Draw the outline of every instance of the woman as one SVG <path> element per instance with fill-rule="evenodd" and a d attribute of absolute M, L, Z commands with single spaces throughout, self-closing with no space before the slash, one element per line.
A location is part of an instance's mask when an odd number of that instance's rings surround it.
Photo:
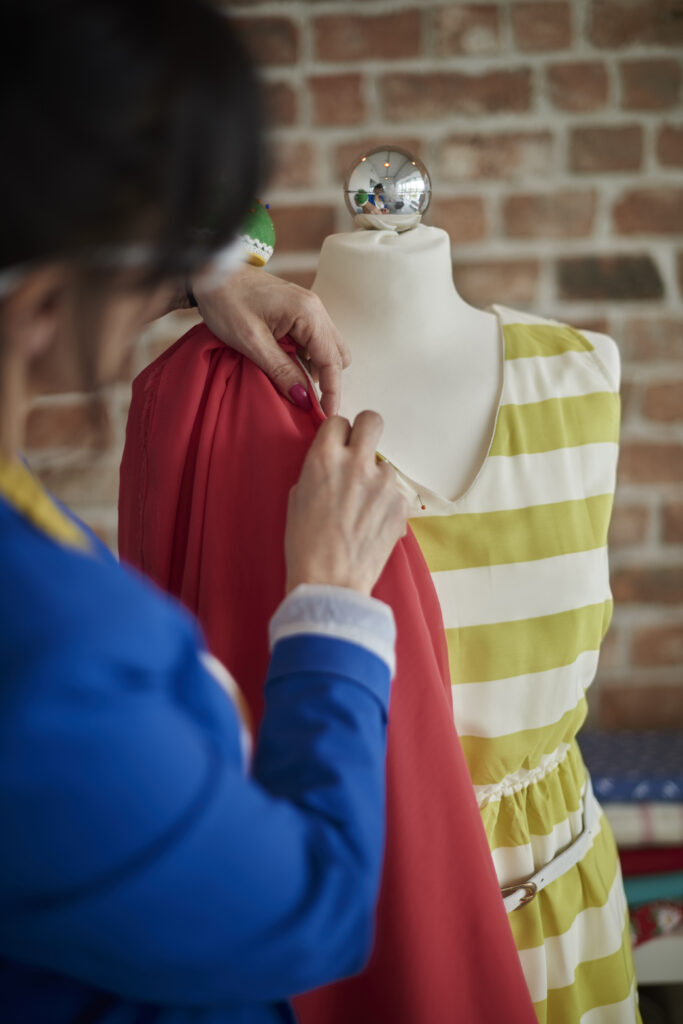
<path fill-rule="evenodd" d="M 0 1019 L 19 1022 L 250 1021 L 292 1020 L 286 997 L 357 970 L 367 956 L 381 864 L 386 710 L 393 663 L 393 625 L 388 608 L 368 596 L 395 542 L 404 533 L 407 510 L 387 467 L 374 462 L 382 422 L 369 412 L 350 425 L 334 416 L 322 426 L 292 494 L 285 540 L 288 594 L 271 622 L 272 658 L 266 682 L 266 712 L 249 773 L 247 765 L 248 734 L 230 676 L 207 652 L 195 625 L 182 609 L 118 565 L 81 523 L 51 500 L 21 460 L 26 404 L 36 392 L 95 387 L 114 376 L 143 323 L 187 277 L 214 330 L 234 328 L 289 392 L 266 340 L 267 325 L 293 318 L 309 337 L 308 354 L 326 382 L 328 412 L 334 411 L 341 355 L 330 355 L 334 338 L 314 329 L 322 314 L 299 297 L 263 298 L 240 271 L 234 303 L 205 269 L 239 223 L 259 174 L 258 119 L 251 68 L 223 19 L 195 0 L 5 0 L 0 18 L 5 83 L 0 116 L 6 146 L 0 169 L 5 206 L 0 248 L 0 654 Z"/>

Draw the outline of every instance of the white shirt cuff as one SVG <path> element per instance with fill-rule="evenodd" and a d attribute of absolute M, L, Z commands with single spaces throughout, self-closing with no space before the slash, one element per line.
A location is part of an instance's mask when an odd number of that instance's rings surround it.
<path fill-rule="evenodd" d="M 383 660 L 393 677 L 395 670 L 395 650 L 396 630 L 393 613 L 389 606 L 378 600 L 348 588 L 318 584 L 300 584 L 286 597 L 275 613 L 269 625 L 269 635 L 271 650 L 278 640 L 301 634 L 317 634 L 339 639 L 362 646 Z"/>

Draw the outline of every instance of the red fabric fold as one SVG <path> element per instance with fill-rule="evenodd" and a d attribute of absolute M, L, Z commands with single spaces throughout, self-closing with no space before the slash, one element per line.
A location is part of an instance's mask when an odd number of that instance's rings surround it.
<path fill-rule="evenodd" d="M 453 1024 L 454 1020 L 487 1024 L 533 1024 L 536 1020 L 500 896 L 491 858 L 464 758 L 453 723 L 445 639 L 437 597 L 417 543 L 410 532 L 398 545 L 373 593 L 393 607 L 398 629 L 397 666 L 389 723 L 386 853 L 373 956 L 360 975 L 298 998 L 294 1005 L 302 1024 Z M 121 472 L 119 541 L 121 556 L 182 600 L 199 618 L 212 651 L 237 678 L 257 726 L 263 711 L 262 685 L 269 656 L 267 623 L 284 595 L 283 541 L 288 491 L 297 480 L 306 451 L 323 417 L 318 407 L 307 414 L 284 400 L 257 366 L 222 345 L 203 325 L 194 328 L 135 380 Z"/>

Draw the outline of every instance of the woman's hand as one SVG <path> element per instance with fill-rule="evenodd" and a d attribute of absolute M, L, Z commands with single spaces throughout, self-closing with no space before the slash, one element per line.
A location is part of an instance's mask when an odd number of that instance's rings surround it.
<path fill-rule="evenodd" d="M 342 371 L 350 362 L 350 353 L 318 297 L 310 291 L 272 276 L 262 269 L 244 266 L 228 277 L 224 285 L 207 289 L 201 282 L 201 276 L 192 284 L 202 317 L 207 325 L 225 344 L 248 357 L 262 369 L 282 394 L 295 404 L 310 409 L 309 383 L 303 371 L 277 344 L 277 340 L 289 334 L 309 364 L 312 375 L 321 387 L 321 406 L 328 416 L 335 415 L 339 409 Z"/>
<path fill-rule="evenodd" d="M 309 450 L 298 482 L 290 493 L 285 542 L 288 592 L 300 583 L 318 583 L 349 587 L 369 596 L 398 539 L 405 534 L 409 509 L 407 500 L 398 489 L 395 471 L 387 462 L 376 462 L 376 449 L 383 427 L 382 418 L 375 412 L 363 412 L 356 419 L 352 429 L 347 420 L 336 416 L 323 423 Z"/>

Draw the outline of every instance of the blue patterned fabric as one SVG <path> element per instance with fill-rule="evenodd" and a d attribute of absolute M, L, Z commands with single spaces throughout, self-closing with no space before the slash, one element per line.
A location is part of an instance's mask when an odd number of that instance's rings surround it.
<path fill-rule="evenodd" d="M 683 802 L 683 732 L 587 732 L 580 733 L 579 743 L 593 780 L 594 792 L 600 802 Z"/>

